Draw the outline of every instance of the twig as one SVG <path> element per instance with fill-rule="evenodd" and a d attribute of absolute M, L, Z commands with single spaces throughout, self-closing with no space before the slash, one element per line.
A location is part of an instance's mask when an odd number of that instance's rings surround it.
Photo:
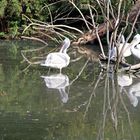
<path fill-rule="evenodd" d="M 82 59 L 84 57 L 82 56 L 79 57 L 75 59 L 70 60 L 71 63 L 76 62 Z"/>
<path fill-rule="evenodd" d="M 106 12 L 107 16 L 107 20 L 108 18 L 107 22 L 106 27 L 107 25 L 106 29 L 107 28 L 106 32 L 107 32 L 106 36 L 107 34 L 107 43 L 109 47 L 109 23 L 110 25 L 109 20 L 110 22 L 109 18 L 110 19 L 109 15 L 110 7 L 109 9 L 110 1 L 111 0 L 109 0 L 105 3 L 107 3 L 107 14 Z"/>
<path fill-rule="evenodd" d="M 86 66 L 89 61 L 89 58 L 85 63 L 84 65 L 76 77 L 71 81 L 69 85 L 72 85 L 79 77 L 82 73 Z"/>
<path fill-rule="evenodd" d="M 50 17 L 51 23 L 53 26 L 53 19 L 51 11 L 49 7 L 49 5 L 45 4 L 45 5 L 41 10 L 42 12 L 43 9 L 47 7 Z"/>
<path fill-rule="evenodd" d="M 22 51 L 21 54 L 25 61 L 29 63 L 31 65 L 35 64 L 33 65 L 37 64 L 41 64 L 42 61 L 31 62 L 31 61 L 27 59 L 23 53 Z"/>
<path fill-rule="evenodd" d="M 92 92 L 90 96 L 87 104 L 86 109 L 84 113 L 84 118 L 85 118 L 89 108 L 93 95 L 95 98 L 95 91 L 102 77 L 102 73 L 103 75 L 102 71 L 101 71 L 95 84 Z"/>
<path fill-rule="evenodd" d="M 99 42 L 101 51 L 104 59 L 106 58 L 103 48 L 103 46 L 101 42 L 101 40 L 98 33 L 98 27 L 95 28 L 97 38 Z"/>
<path fill-rule="evenodd" d="M 90 6 L 88 5 L 90 13 L 90 14 L 92 21 L 93 26 L 95 29 L 96 35 L 99 42 L 101 51 L 104 59 L 105 58 L 106 58 L 103 48 L 103 46 L 100 39 L 98 32 L 98 26 L 96 27 L 93 15 L 92 11 Z"/>
<path fill-rule="evenodd" d="M 41 39 L 34 37 L 21 36 L 22 40 L 23 39 L 35 40 L 43 43 L 43 44 L 47 45 L 49 44 Z"/>
<path fill-rule="evenodd" d="M 132 126 L 129 112 L 125 104 L 121 94 L 119 94 L 120 96 L 120 100 L 123 106 L 125 111 L 126 111 L 128 119 L 128 121 L 132 135 L 133 135 L 133 139 L 135 137 L 133 133 L 133 129 Z"/>
<path fill-rule="evenodd" d="M 80 10 L 75 4 L 76 3 L 74 3 L 70 0 L 69 1 L 78 11 L 82 17 L 85 23 L 88 30 L 90 31 L 91 30 L 87 23 L 87 21 L 84 16 L 82 12 Z"/>
<path fill-rule="evenodd" d="M 32 23 L 34 22 L 30 23 L 23 31 L 22 34 L 24 34 L 27 29 L 32 26 L 37 26 L 44 27 L 44 29 L 52 28 L 56 28 L 60 27 L 69 29 L 79 32 L 81 34 L 82 34 L 84 33 L 80 30 L 74 27 L 73 27 L 66 25 L 58 24 L 60 25 L 47 25 L 36 23 Z"/>

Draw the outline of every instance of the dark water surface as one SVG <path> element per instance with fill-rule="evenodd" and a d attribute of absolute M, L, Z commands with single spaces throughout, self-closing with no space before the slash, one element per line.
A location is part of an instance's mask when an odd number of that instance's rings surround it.
<path fill-rule="evenodd" d="M 12 42 L 6 41 L 5 42 L 1 41 L 0 50 L 0 139 L 5 140 L 83 140 L 140 140 L 140 105 L 139 101 L 140 97 L 140 79 L 133 75 L 129 75 L 122 73 L 117 74 L 102 72 L 101 73 L 97 63 L 88 62 L 83 71 L 77 78 L 77 76 L 83 67 L 87 60 L 84 58 L 75 62 L 71 62 L 69 66 L 62 71 L 62 74 L 59 74 L 59 70 L 45 68 L 38 65 L 32 65 L 28 67 L 28 63 L 24 61 L 21 55 L 21 50 L 24 50 L 43 47 L 42 44 L 26 41 L 16 41 Z M 39 56 L 44 52 L 37 51 L 39 52 L 35 52 L 25 53 L 28 58 Z M 73 59 L 75 55 L 70 48 L 69 54 Z"/>

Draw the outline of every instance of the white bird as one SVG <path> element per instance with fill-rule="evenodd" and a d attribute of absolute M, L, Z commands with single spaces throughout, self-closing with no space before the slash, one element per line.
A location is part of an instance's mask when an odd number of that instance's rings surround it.
<path fill-rule="evenodd" d="M 58 89 L 58 90 L 60 94 L 61 101 L 64 103 L 67 103 L 68 99 L 68 93 L 66 93 L 65 89 L 69 84 L 69 79 L 67 75 L 60 74 L 56 74 L 54 75 L 46 76 L 42 76 L 40 77 L 44 78 L 45 83 L 48 88 L 57 89 Z"/>
<path fill-rule="evenodd" d="M 132 56 L 133 54 L 136 58 L 140 59 L 140 44 L 137 45 L 132 48 L 131 47 Z"/>
<path fill-rule="evenodd" d="M 60 73 L 61 73 L 61 69 L 68 66 L 70 61 L 70 58 L 68 54 L 67 55 L 67 50 L 70 45 L 70 40 L 67 38 L 65 38 L 65 41 L 64 39 L 62 47 L 59 52 L 55 52 L 51 53 L 48 54 L 46 59 L 44 64 L 43 62 L 41 65 L 44 66 L 55 68 L 60 69 Z"/>
<path fill-rule="evenodd" d="M 122 37 L 122 42 L 119 44 L 118 49 L 118 55 L 120 55 L 122 49 L 123 49 L 122 54 L 122 58 L 124 58 L 130 56 L 132 53 L 133 48 L 140 42 L 140 34 L 136 34 L 138 35 L 135 35 L 132 41 L 130 42 L 132 43 L 125 43 L 125 40 L 123 34 Z M 117 49 L 115 46 L 111 51 L 110 59 L 111 58 L 117 57 Z"/>

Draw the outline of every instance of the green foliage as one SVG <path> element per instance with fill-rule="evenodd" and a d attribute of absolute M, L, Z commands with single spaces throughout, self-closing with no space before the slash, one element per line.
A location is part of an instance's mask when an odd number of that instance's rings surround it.
<path fill-rule="evenodd" d="M 8 18 L 6 19 L 11 21 L 12 20 L 18 20 L 18 18 L 21 12 L 21 7 L 20 2 L 19 2 L 16 0 L 12 0 L 8 2 L 6 7 L 5 10 L 5 17 Z"/>
<path fill-rule="evenodd" d="M 15 0 L 1 0 L 0 3 L 0 13 L 1 23 L 2 28 L 1 29 L 0 27 L 0 32 L 3 32 L 8 31 L 12 37 L 16 37 L 14 36 L 19 35 L 19 31 L 18 30 L 22 27 L 23 29 L 23 25 L 27 25 L 29 23 L 27 19 L 23 18 L 22 14 L 23 15 L 24 14 L 30 18 L 31 18 L 46 22 L 50 22 L 50 12 L 48 11 L 51 11 L 52 17 L 54 20 L 58 18 L 67 17 L 77 17 L 80 15 L 77 10 L 73 7 L 73 5 L 66 0 L 67 1 L 62 1 L 58 2 L 57 1 L 41 0 L 36 0 L 38 1 L 32 0 L 21 0 L 23 1 Z M 88 14 L 89 16 L 89 10 L 86 5 L 86 4 L 90 3 L 96 10 L 95 14 L 97 15 L 96 11 L 97 13 L 98 11 L 98 19 L 96 20 L 99 24 L 100 23 L 103 21 L 103 18 L 101 10 L 97 2 L 98 1 L 87 0 L 83 0 L 77 1 L 79 0 L 74 0 L 74 3 L 79 7 L 77 8 L 81 8 L 82 13 L 85 14 L 85 18 Z M 133 0 L 127 0 L 122 2 L 122 12 L 124 9 L 125 13 L 126 15 L 132 6 Z M 117 14 L 119 2 L 118 0 L 113 0 L 115 1 L 111 1 L 112 7 L 114 11 L 114 15 Z M 7 30 L 3 29 L 2 23 L 3 24 L 5 24 L 4 20 L 1 19 L 4 18 L 8 24 L 3 28 L 8 28 L 6 29 Z M 84 10 L 82 4 L 85 5 L 86 8 Z M 54 4 L 53 2 L 57 2 L 57 3 L 58 4 Z"/>
<path fill-rule="evenodd" d="M 48 12 L 48 9 L 45 9 L 41 10 L 45 5 L 46 2 L 42 0 L 43 1 L 29 1 L 31 0 L 26 1 L 12 0 L 8 1 L 2 0 L 0 3 L 0 5 L 4 5 L 2 6 L 0 6 L 0 18 L 4 18 L 8 24 L 6 27 L 4 26 L 6 29 L 1 28 L 2 33 L 3 32 L 8 29 L 9 31 L 8 33 L 10 33 L 9 35 L 13 37 L 14 37 L 19 34 L 18 30 L 20 29 L 18 28 L 23 26 L 21 25 L 27 24 L 28 21 L 23 19 L 22 16 L 22 14 L 24 14 L 28 16 L 30 18 L 39 19 L 37 20 L 42 20 L 46 21 Z M 2 19 L 1 23 L 2 21 L 1 25 L 5 24 L 4 23 Z"/>
<path fill-rule="evenodd" d="M 42 10 L 41 9 L 45 6 L 46 2 L 47 1 L 43 0 L 41 1 L 30 1 L 26 3 L 25 3 L 27 7 L 27 10 L 25 14 L 26 14 L 31 18 L 38 19 L 39 21 L 41 17 L 42 20 L 43 16 L 45 18 L 48 16 L 45 17 L 44 13 L 42 16 Z M 46 10 L 46 16 L 48 12 Z"/>
<path fill-rule="evenodd" d="M 7 4 L 7 1 L 5 0 L 1 0 L 0 3 L 0 17 L 3 17 L 4 15 L 4 11 Z"/>
<path fill-rule="evenodd" d="M 6 34 L 4 32 L 0 32 L 0 38 L 3 38 Z"/>

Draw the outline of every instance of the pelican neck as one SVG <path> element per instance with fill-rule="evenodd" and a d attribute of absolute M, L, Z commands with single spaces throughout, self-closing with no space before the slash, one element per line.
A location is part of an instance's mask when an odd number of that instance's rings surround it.
<path fill-rule="evenodd" d="M 65 45 L 63 45 L 59 52 L 62 53 L 66 53 L 67 51 L 67 46 Z"/>

